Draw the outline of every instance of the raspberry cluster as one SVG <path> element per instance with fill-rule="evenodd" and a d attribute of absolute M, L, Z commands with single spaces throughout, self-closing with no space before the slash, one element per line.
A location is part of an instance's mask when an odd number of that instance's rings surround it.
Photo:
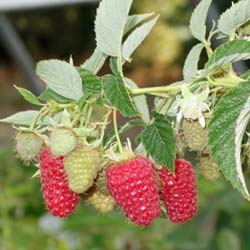
<path fill-rule="evenodd" d="M 161 198 L 167 209 L 167 213 L 171 221 L 175 223 L 184 223 L 193 217 L 197 211 L 197 202 L 196 198 L 197 194 L 196 189 L 196 179 L 195 174 L 190 163 L 184 160 L 176 160 L 175 165 L 175 176 L 166 168 L 162 168 L 159 175 L 161 182 L 160 190 L 158 189 L 156 171 L 154 164 L 148 159 L 144 157 L 138 157 L 130 161 L 116 164 L 108 168 L 106 172 L 108 189 L 118 205 L 129 219 L 139 225 L 146 226 L 150 224 L 155 218 L 159 217 L 161 212 L 160 200 Z"/>
<path fill-rule="evenodd" d="M 88 146 L 79 145 L 65 156 L 53 154 L 51 148 L 47 146 L 40 151 L 39 162 L 43 195 L 45 204 L 48 209 L 54 216 L 65 217 L 73 213 L 79 202 L 81 197 L 93 206 L 98 212 L 105 213 L 111 211 L 115 205 L 119 206 L 123 211 L 129 220 L 141 226 L 147 226 L 156 218 L 160 216 L 161 212 L 161 199 L 167 208 L 167 212 L 170 220 L 175 223 L 182 223 L 192 218 L 195 214 L 197 210 L 196 199 L 196 181 L 195 174 L 190 163 L 184 160 L 177 160 L 175 163 L 175 176 L 166 168 L 161 168 L 159 176 L 162 185 L 158 186 L 158 179 L 156 167 L 152 161 L 145 157 L 139 156 L 128 161 L 115 163 L 107 167 L 105 172 L 101 168 L 101 154 L 99 150 Z"/>

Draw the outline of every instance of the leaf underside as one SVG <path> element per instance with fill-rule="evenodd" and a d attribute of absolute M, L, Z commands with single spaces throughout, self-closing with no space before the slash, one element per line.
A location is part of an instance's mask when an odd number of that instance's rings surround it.
<path fill-rule="evenodd" d="M 56 60 L 46 60 L 44 61 L 40 61 L 37 65 L 36 72 L 39 77 L 46 83 L 48 87 L 58 94 L 66 98 L 74 100 L 79 100 L 83 93 L 82 86 L 82 82 L 79 74 L 75 67 L 68 63 L 64 61 Z"/>
<path fill-rule="evenodd" d="M 210 7 L 212 0 L 202 0 L 197 6 L 194 11 L 191 17 L 190 24 L 190 29 L 191 33 L 193 36 L 194 37 L 200 41 L 203 42 L 205 41 L 206 29 L 206 21 L 209 7 Z"/>
<path fill-rule="evenodd" d="M 190 51 L 185 61 L 184 66 L 183 72 L 184 80 L 186 81 L 190 81 L 196 74 L 198 70 L 198 64 L 200 57 L 200 55 L 204 46 L 202 43 L 198 43 L 200 44 L 195 45 Z"/>
<path fill-rule="evenodd" d="M 0 120 L 1 122 L 13 124 L 18 125 L 22 125 L 26 126 L 31 124 L 35 117 L 38 113 L 38 111 L 30 110 L 28 111 L 22 111 L 12 115 L 6 118 Z"/>
<path fill-rule="evenodd" d="M 136 49 L 143 41 L 148 35 L 150 31 L 151 31 L 155 24 L 158 19 L 159 16 L 156 16 L 156 17 L 149 21 L 143 24 L 134 30 L 128 37 L 123 44 L 122 48 L 122 52 L 123 58 L 128 59 Z"/>
<path fill-rule="evenodd" d="M 250 7 L 249 9 L 250 4 L 250 0 L 243 0 L 245 1 L 240 1 L 232 5 L 232 7 L 224 12 L 220 17 L 218 23 L 218 29 L 223 33 L 229 36 L 231 32 L 233 32 L 242 25 L 247 22 L 250 18 Z"/>
<path fill-rule="evenodd" d="M 128 16 L 132 2 L 132 0 L 102 0 L 98 8 L 95 22 L 95 26 L 96 40 L 98 48 L 105 54 L 110 56 L 119 57 L 121 53 L 121 48 L 122 40 Z"/>

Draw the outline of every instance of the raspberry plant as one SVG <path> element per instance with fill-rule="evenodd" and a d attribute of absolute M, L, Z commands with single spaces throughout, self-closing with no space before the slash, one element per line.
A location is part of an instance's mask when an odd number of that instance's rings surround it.
<path fill-rule="evenodd" d="M 183 70 L 183 80 L 166 86 L 139 88 L 135 82 L 124 75 L 123 70 L 126 63 L 132 63 L 132 54 L 148 35 L 160 17 L 154 13 L 129 15 L 133 0 L 102 0 L 98 8 L 95 22 L 96 48 L 91 57 L 77 67 L 70 58 L 69 62 L 57 60 L 45 60 L 37 64 L 36 73 L 45 84 L 46 88 L 40 96 L 36 97 L 28 90 L 16 87 L 25 100 L 38 107 L 39 109 L 19 112 L 0 121 L 12 124 L 17 133 L 15 142 L 17 154 L 25 163 L 37 163 L 38 169 L 35 175 L 41 176 L 43 194 L 46 205 L 56 217 L 70 215 L 76 207 L 80 196 L 101 212 L 111 211 L 115 203 L 122 208 L 129 219 L 139 225 L 148 226 L 151 221 L 160 215 L 160 210 L 176 223 L 182 223 L 192 218 L 197 211 L 196 196 L 196 175 L 190 163 L 179 158 L 184 158 L 187 151 L 195 151 L 200 162 L 196 170 L 201 171 L 208 180 L 215 181 L 221 174 L 250 202 L 250 196 L 246 183 L 244 171 L 249 169 L 250 128 L 249 124 L 250 114 L 250 75 L 249 70 L 241 75 L 235 72 L 233 65 L 237 61 L 250 59 L 250 7 L 250 0 L 244 0 L 234 4 L 224 12 L 209 31 L 205 25 L 208 11 L 212 0 L 202 0 L 191 15 L 190 32 L 199 42 L 188 53 Z M 120 136 L 133 127 L 140 127 L 141 131 L 135 140 L 128 139 L 123 143 Z M 108 60 L 112 74 L 102 75 L 97 74 Z M 211 38 L 223 38 L 223 43 L 214 50 L 211 46 Z M 151 95 L 155 97 L 153 111 L 149 111 L 146 96 Z M 96 120 L 93 114 L 98 106 L 106 111 L 100 119 Z M 121 128 L 117 124 L 117 117 L 118 111 L 127 121 Z M 204 49 L 207 55 L 207 62 L 199 67 L 201 54 Z M 99 190 L 99 183 L 106 185 Z M 154 214 L 151 210 L 151 206 L 157 210 Z M 24 140 L 22 135 L 28 135 Z M 204 163 L 204 157 L 209 160 Z"/>

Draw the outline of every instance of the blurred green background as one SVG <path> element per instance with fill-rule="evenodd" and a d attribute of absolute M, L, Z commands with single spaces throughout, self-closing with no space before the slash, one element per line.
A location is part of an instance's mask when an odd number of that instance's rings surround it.
<path fill-rule="evenodd" d="M 223 178 L 213 183 L 207 181 L 201 177 L 198 170 L 199 206 L 198 215 L 191 221 L 183 225 L 173 225 L 165 218 L 159 218 L 149 227 L 144 229 L 131 224 L 118 210 L 106 215 L 100 215 L 89 207 L 81 204 L 72 216 L 63 220 L 51 217 L 47 212 L 43 204 L 39 179 L 30 179 L 36 168 L 23 166 L 19 161 L 15 160 L 12 145 L 13 130 L 9 126 L 0 124 L 0 250 L 127 250 L 248 250 L 250 245 L 250 206 Z M 161 18 L 151 34 L 134 55 L 134 61 L 125 67 L 127 74 L 141 86 L 158 85 L 165 84 L 181 79 L 183 62 L 188 51 L 195 42 L 191 37 L 188 30 L 188 23 L 191 12 L 190 3 L 185 0 L 136 0 L 133 6 L 133 11 L 138 13 L 155 11 L 161 13 Z M 35 61 L 51 58 L 58 58 L 68 60 L 71 54 L 76 65 L 81 64 L 91 53 L 94 48 L 94 34 L 93 27 L 96 5 L 67 7 L 12 13 L 7 13 L 7 16 L 24 41 Z M 19 86 L 27 87 L 22 75 L 0 44 L 0 118 L 5 117 L 17 111 L 33 108 L 25 104 L 11 85 L 15 84 Z M 102 74 L 108 71 L 109 67 L 105 66 Z M 229 4 L 230 1 L 220 1 Z"/>

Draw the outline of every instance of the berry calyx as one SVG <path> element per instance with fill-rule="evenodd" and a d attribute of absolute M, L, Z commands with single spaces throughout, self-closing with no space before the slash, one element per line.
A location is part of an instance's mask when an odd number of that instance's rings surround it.
<path fill-rule="evenodd" d="M 65 156 L 76 148 L 77 144 L 77 138 L 73 131 L 67 128 L 56 128 L 52 130 L 50 134 L 49 143 L 53 155 L 60 156 Z"/>
<path fill-rule="evenodd" d="M 40 154 L 40 167 L 42 188 L 44 201 L 46 206 L 49 210 L 54 216 L 65 217 L 73 213 L 76 208 L 78 204 L 80 199 L 79 195 L 70 190 L 68 186 L 68 183 L 64 168 L 63 161 L 63 156 L 58 157 L 54 156 L 49 148 L 44 148 Z"/>
<path fill-rule="evenodd" d="M 191 163 L 181 159 L 175 160 L 175 176 L 166 168 L 162 168 L 160 171 L 161 189 L 161 193 L 162 199 L 166 207 L 169 218 L 171 222 L 178 223 L 183 223 L 193 218 L 197 211 L 197 198 L 196 179 L 195 172 L 193 171 Z"/>
<path fill-rule="evenodd" d="M 69 182 L 69 186 L 71 190 L 77 193 L 83 193 L 89 189 L 93 184 L 94 180 L 97 176 L 98 172 L 101 167 L 101 155 L 99 149 L 94 148 L 87 146 L 79 146 L 65 157 L 64 164 L 67 176 Z"/>
<path fill-rule="evenodd" d="M 15 137 L 15 147 L 17 154 L 18 158 L 20 158 L 25 164 L 29 164 L 37 160 L 40 152 L 42 148 L 44 143 L 41 137 L 38 135 L 32 132 L 26 132 L 22 131 L 24 132 L 18 132 Z"/>
<path fill-rule="evenodd" d="M 127 217 L 133 222 L 141 226 L 146 226 L 150 224 L 155 218 L 159 216 L 161 212 L 160 205 L 155 168 L 154 164 L 148 159 L 140 156 L 136 158 L 126 162 L 119 163 L 107 168 L 106 172 L 108 189 L 109 189 L 110 193 L 115 200 L 117 204 L 124 212 Z"/>

